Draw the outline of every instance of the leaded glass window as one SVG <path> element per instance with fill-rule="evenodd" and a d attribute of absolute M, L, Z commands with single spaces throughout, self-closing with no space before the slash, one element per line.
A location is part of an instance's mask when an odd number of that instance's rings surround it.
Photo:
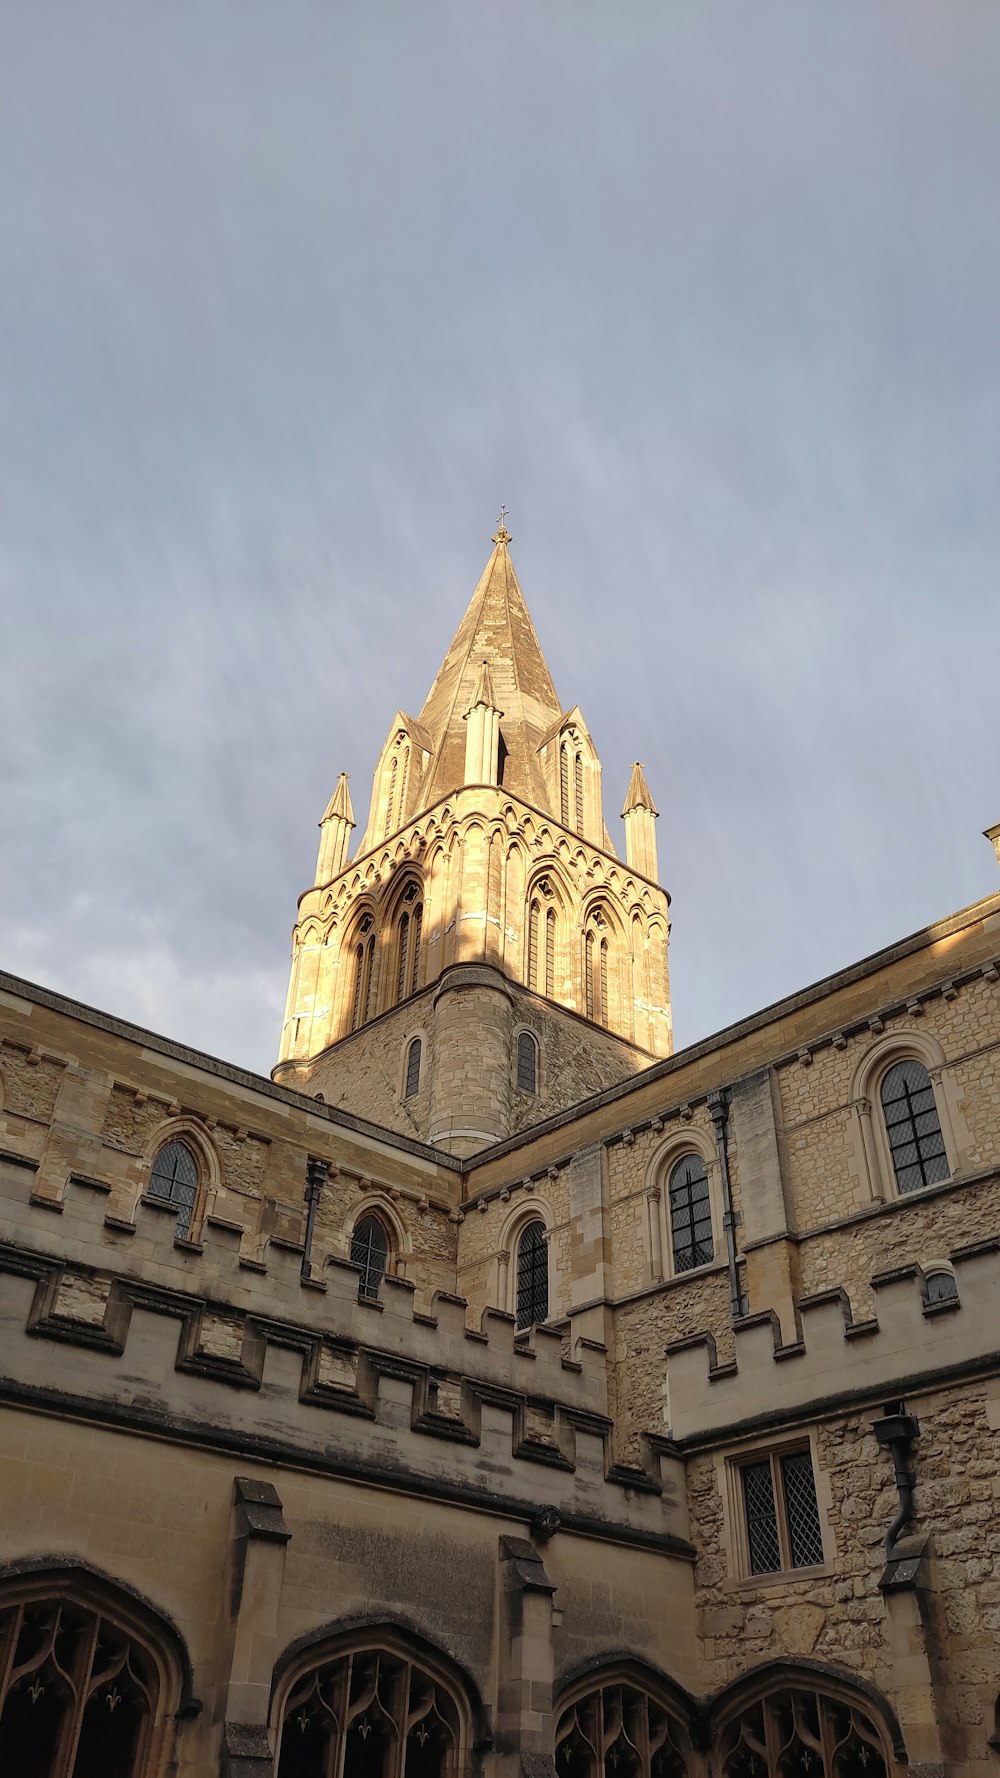
<path fill-rule="evenodd" d="M 522 1229 L 517 1246 L 517 1279 L 516 1322 L 518 1330 L 527 1328 L 545 1320 L 548 1315 L 548 1253 L 545 1227 L 541 1220 L 532 1220 Z"/>
<path fill-rule="evenodd" d="M 517 1086 L 519 1090 L 532 1094 L 537 1093 L 537 1049 L 536 1040 L 530 1032 L 522 1031 L 517 1038 Z"/>
<path fill-rule="evenodd" d="M 380 1219 L 372 1214 L 361 1218 L 355 1228 L 351 1243 L 350 1259 L 362 1269 L 358 1292 L 363 1298 L 374 1299 L 378 1297 L 380 1284 L 388 1266 L 389 1244 L 385 1228 Z"/>
<path fill-rule="evenodd" d="M 143 1778 L 158 1690 L 156 1666 L 149 1652 L 107 1617 L 68 1600 L 42 1598 L 0 1611 L 0 1772 L 22 1778 Z"/>
<path fill-rule="evenodd" d="M 446 1688 L 429 1673 L 403 1656 L 383 1650 L 361 1650 L 332 1660 L 302 1676 L 291 1692 L 283 1710 L 277 1778 L 368 1778 L 419 1778 L 459 1778 L 461 1729 L 456 1704 Z"/>
<path fill-rule="evenodd" d="M 671 1170 L 669 1186 L 669 1205 L 673 1270 L 680 1273 L 711 1262 L 714 1257 L 714 1247 L 708 1178 L 705 1164 L 700 1155 L 690 1154 L 681 1158 Z"/>
<path fill-rule="evenodd" d="M 826 1697 L 812 1690 L 785 1688 L 747 1705 L 721 1735 L 722 1778 L 793 1778 L 887 1778 L 886 1746 L 873 1720 L 859 1704 Z"/>
<path fill-rule="evenodd" d="M 148 1195 L 177 1206 L 176 1235 L 188 1237 L 198 1192 L 199 1172 L 195 1156 L 185 1142 L 178 1139 L 166 1143 L 158 1152 L 152 1164 L 148 1187 Z"/>
<path fill-rule="evenodd" d="M 907 1059 L 892 1066 L 881 1081 L 881 1100 L 897 1187 L 900 1193 L 907 1193 L 949 1178 L 949 1168 L 932 1085 L 927 1069 L 915 1059 Z"/>
<path fill-rule="evenodd" d="M 824 1558 L 823 1543 L 810 1450 L 806 1449 L 767 1455 L 740 1466 L 749 1568 L 752 1574 L 772 1573 L 821 1564 Z"/>

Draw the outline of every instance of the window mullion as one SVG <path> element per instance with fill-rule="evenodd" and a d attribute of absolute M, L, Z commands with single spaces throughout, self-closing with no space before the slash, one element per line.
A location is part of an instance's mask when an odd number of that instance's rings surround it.
<path fill-rule="evenodd" d="M 80 1639 L 80 1648 L 70 1676 L 76 1694 L 74 1706 L 68 1714 L 54 1763 L 52 1778 L 71 1778 L 82 1726 L 83 1715 L 87 1699 L 87 1680 L 92 1668 L 100 1621 L 96 1615 L 90 1619 L 86 1635 Z"/>
<path fill-rule="evenodd" d="M 788 1511 L 785 1495 L 780 1459 L 780 1454 L 772 1452 L 769 1459 L 770 1463 L 776 1522 L 781 1556 L 782 1571 L 792 1570 L 792 1553 L 788 1522 Z"/>

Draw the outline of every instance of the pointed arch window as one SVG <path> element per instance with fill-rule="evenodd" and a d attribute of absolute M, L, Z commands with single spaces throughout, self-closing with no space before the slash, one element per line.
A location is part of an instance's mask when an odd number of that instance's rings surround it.
<path fill-rule="evenodd" d="M 554 997 L 555 957 L 556 937 L 556 916 L 554 908 L 549 908 L 546 915 L 545 936 L 545 983 L 544 987 L 545 995 L 550 999 Z"/>
<path fill-rule="evenodd" d="M 516 1324 L 518 1329 L 526 1329 L 545 1320 L 549 1314 L 548 1249 L 545 1226 L 541 1219 L 535 1218 L 527 1223 L 518 1238 L 517 1249 Z"/>
<path fill-rule="evenodd" d="M 568 743 L 564 740 L 560 747 L 560 817 L 562 827 L 568 829 L 570 825 L 570 756 Z"/>
<path fill-rule="evenodd" d="M 886 1778 L 888 1751 L 872 1717 L 856 1703 L 825 1696 L 811 1689 L 786 1687 L 746 1705 L 721 1734 L 722 1778 L 749 1778 L 750 1774 L 811 1778 Z"/>
<path fill-rule="evenodd" d="M 949 1178 L 950 1171 L 932 1083 L 927 1068 L 915 1058 L 907 1058 L 892 1065 L 883 1076 L 880 1088 L 880 1098 L 897 1190 L 905 1194 Z"/>
<path fill-rule="evenodd" d="M 417 1093 L 419 1087 L 422 1049 L 422 1043 L 420 1037 L 415 1037 L 410 1042 L 407 1051 L 404 1092 L 404 1098 L 409 1099 Z"/>
<path fill-rule="evenodd" d="M 540 905 L 537 899 L 533 899 L 530 905 L 529 915 L 527 985 L 535 990 L 538 985 L 539 947 L 539 933 L 541 914 Z"/>
<path fill-rule="evenodd" d="M 398 1003 L 416 991 L 418 984 L 423 911 L 419 887 L 416 883 L 410 883 L 403 896 L 403 908 L 398 920 L 396 936 L 396 1002 Z"/>
<path fill-rule="evenodd" d="M 369 1214 L 362 1217 L 356 1225 L 351 1243 L 350 1259 L 361 1268 L 359 1295 L 370 1300 L 377 1299 L 381 1282 L 388 1268 L 390 1251 L 389 1240 L 385 1227 L 377 1216 Z"/>
<path fill-rule="evenodd" d="M 308 1671 L 289 1692 L 282 1714 L 276 1778 L 327 1778 L 333 1771 L 343 1778 L 425 1778 L 459 1778 L 465 1767 L 460 1719 L 455 1700 L 438 1678 L 400 1652 L 368 1648 L 345 1654 Z"/>
<path fill-rule="evenodd" d="M 52 1778 L 140 1778 L 146 1773 L 159 1690 L 156 1664 L 149 1651 L 110 1618 L 65 1598 L 34 1598 L 0 1612 L 0 1772 Z"/>
<path fill-rule="evenodd" d="M 351 1004 L 350 1030 L 355 1031 L 370 1018 L 373 999 L 375 954 L 374 921 L 370 915 L 364 915 L 358 928 L 358 939 L 354 947 L 354 977 Z"/>
<path fill-rule="evenodd" d="M 176 1235 L 185 1238 L 189 1235 L 198 1193 L 199 1169 L 195 1155 L 187 1143 L 179 1139 L 173 1139 L 160 1148 L 152 1163 L 147 1190 L 147 1195 L 177 1207 Z"/>
<path fill-rule="evenodd" d="M 582 755 L 578 749 L 575 755 L 574 783 L 575 797 L 575 830 L 581 836 L 584 830 L 584 776 Z"/>
<path fill-rule="evenodd" d="M 393 828 L 393 821 L 398 773 L 398 758 L 394 757 L 391 762 L 388 791 L 386 801 L 383 832 L 383 838 L 387 837 Z"/>
<path fill-rule="evenodd" d="M 531 1094 L 536 1094 L 538 1089 L 538 1048 L 536 1039 L 531 1032 L 523 1030 L 518 1034 L 516 1050 L 516 1076 L 518 1090 Z"/>
<path fill-rule="evenodd" d="M 595 945 L 594 934 L 588 930 L 585 937 L 584 950 L 584 968 L 585 1012 L 588 1019 L 593 1021 L 595 1014 L 594 967 L 594 957 Z"/>
<path fill-rule="evenodd" d="M 664 1705 L 636 1685 L 616 1681 L 592 1690 L 562 1711 L 558 1719 L 555 1738 L 555 1768 L 558 1778 L 606 1778 L 610 1773 L 622 1778 L 687 1778 L 687 1737 L 680 1723 Z"/>

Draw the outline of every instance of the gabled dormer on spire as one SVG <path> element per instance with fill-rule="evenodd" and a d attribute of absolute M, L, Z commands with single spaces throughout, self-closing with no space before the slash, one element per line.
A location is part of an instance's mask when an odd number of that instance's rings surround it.
<path fill-rule="evenodd" d="M 497 701 L 488 664 L 484 659 L 472 699 L 465 716 L 466 738 L 465 784 L 494 785 L 498 783 L 500 737 L 500 720 L 504 713 Z"/>
<path fill-rule="evenodd" d="M 635 761 L 622 814 L 626 832 L 626 858 L 629 866 L 653 882 L 658 882 L 657 852 L 655 826 L 658 813 L 649 791 L 642 765 Z"/>

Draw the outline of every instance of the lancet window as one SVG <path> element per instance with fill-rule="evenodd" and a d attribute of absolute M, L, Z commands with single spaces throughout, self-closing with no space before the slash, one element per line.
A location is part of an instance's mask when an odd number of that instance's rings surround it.
<path fill-rule="evenodd" d="M 705 1163 L 700 1155 L 691 1153 L 682 1157 L 671 1170 L 669 1184 L 669 1209 L 672 1259 L 675 1274 L 712 1262 L 714 1249 L 709 1183 Z"/>
<path fill-rule="evenodd" d="M 374 922 L 370 915 L 365 915 L 361 921 L 358 931 L 358 938 L 354 948 L 354 975 L 351 1005 L 350 1031 L 358 1029 L 371 1015 L 374 987 L 375 961 L 375 945 Z"/>
<path fill-rule="evenodd" d="M 538 1048 L 536 1038 L 528 1031 L 522 1030 L 517 1036 L 516 1057 L 516 1078 L 518 1090 L 532 1094 L 538 1093 Z"/>
<path fill-rule="evenodd" d="M 30 1600 L 0 1612 L 0 1772 L 32 1778 L 145 1778 L 158 1693 L 157 1668 L 149 1652 L 107 1616 L 59 1597 Z"/>
<path fill-rule="evenodd" d="M 855 1703 L 842 1702 L 813 1691 L 788 1688 L 747 1706 L 723 1733 L 721 1751 L 723 1778 L 792 1778 L 887 1778 L 887 1752 L 881 1735 L 870 1715 Z"/>
<path fill-rule="evenodd" d="M 606 1026 L 610 1023 L 609 985 L 610 981 L 610 951 L 604 914 L 598 908 L 592 915 L 585 935 L 583 964 L 585 1013 L 588 1019 Z"/>
<path fill-rule="evenodd" d="M 408 1099 L 414 1096 L 419 1089 L 422 1051 L 422 1043 L 420 1037 L 416 1037 L 411 1040 L 407 1050 L 404 1089 L 404 1097 Z"/>
<path fill-rule="evenodd" d="M 459 1778 L 464 1769 L 459 1712 L 449 1691 L 427 1671 L 404 1656 L 377 1649 L 348 1653 L 305 1674 L 290 1692 L 282 1716 L 277 1778 L 384 1778 Z"/>
<path fill-rule="evenodd" d="M 403 909 L 398 920 L 396 942 L 396 999 L 397 1003 L 416 991 L 419 981 L 423 910 L 419 895 L 419 886 L 412 882 L 407 888 L 403 897 Z"/>
<path fill-rule="evenodd" d="M 687 1741 L 683 1729 L 666 1707 L 640 1688 L 626 1683 L 613 1683 L 594 1689 L 562 1712 L 557 1725 L 555 1741 L 555 1765 L 559 1778 L 685 1778 L 689 1768 L 686 1755 Z"/>

